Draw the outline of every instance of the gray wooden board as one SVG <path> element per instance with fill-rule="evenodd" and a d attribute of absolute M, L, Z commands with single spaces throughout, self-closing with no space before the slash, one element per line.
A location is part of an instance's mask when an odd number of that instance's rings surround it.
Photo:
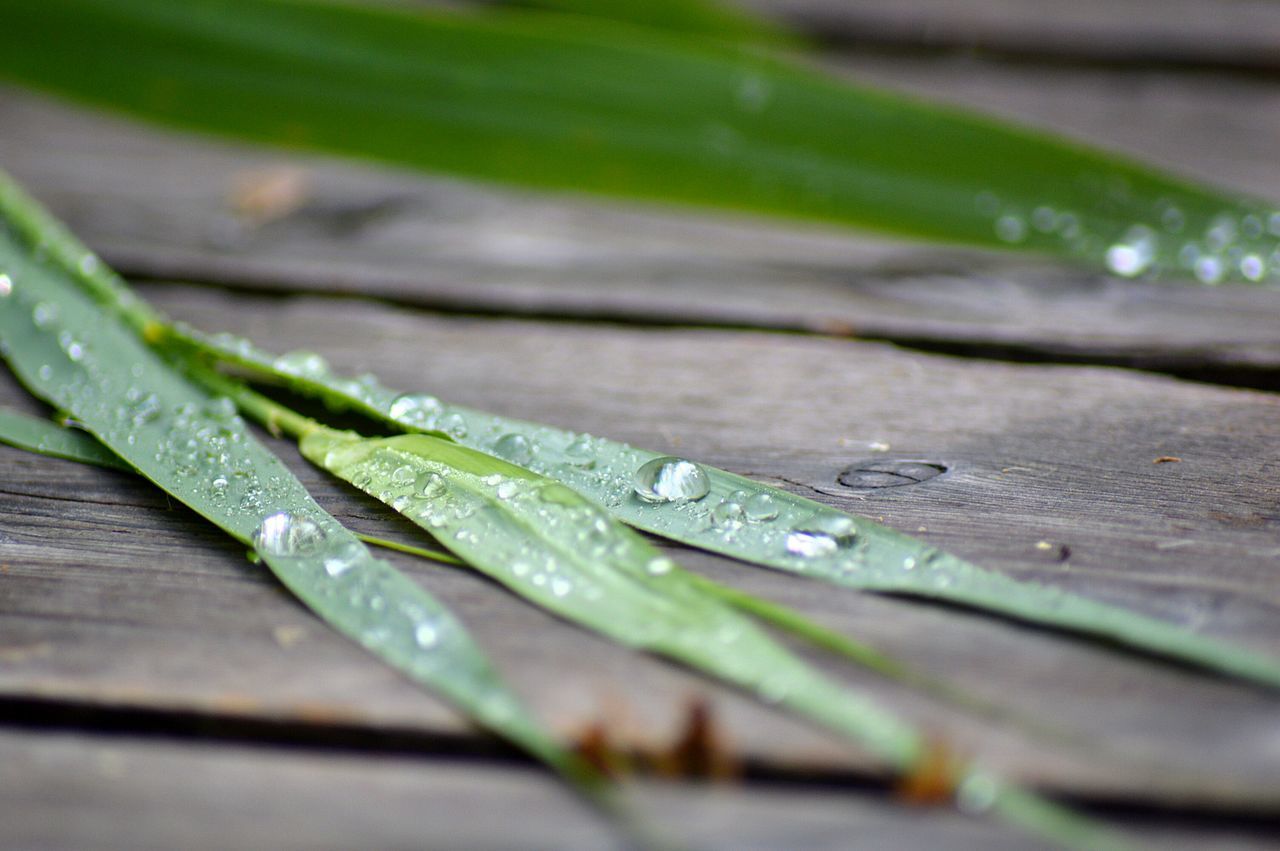
<path fill-rule="evenodd" d="M 878 518 L 983 564 L 1140 610 L 1280 654 L 1276 472 L 1280 467 L 1280 399 L 1105 368 L 992 365 L 906 352 L 884 345 L 751 332 L 646 329 L 433 316 L 366 302 L 234 295 L 202 288 L 145 287 L 163 308 L 208 330 L 235 330 L 274 347 L 318 347 L 344 370 L 372 369 L 394 386 L 689 455 Z M 130 476 L 2 449 L 0 453 L 0 695 L 322 726 L 333 723 L 426 736 L 469 734 L 452 712 L 317 623 L 229 541 Z M 801 609 L 824 622 L 1023 714 L 1063 728 L 1084 741 L 1077 746 L 1047 745 L 1010 725 L 969 717 L 827 659 L 819 662 L 964 749 L 1029 782 L 1098 799 L 1272 812 L 1280 798 L 1280 717 L 1275 696 L 1100 648 L 944 608 L 846 591 L 700 554 L 678 553 L 692 567 Z M 471 575 L 399 557 L 395 560 L 458 610 L 539 714 L 566 736 L 602 719 L 624 745 L 660 747 L 673 741 L 689 699 L 706 695 L 738 754 L 773 771 L 866 772 L 873 767 L 857 749 L 662 662 L 627 652 L 546 616 Z M 926 459 L 948 466 L 946 474 L 909 487 L 853 491 L 835 483 L 840 470 L 863 460 Z M 322 478 L 280 447 L 323 504 L 358 529 L 382 530 L 381 509 Z M 7 383 L 3 402 L 23 398 Z"/>
<path fill-rule="evenodd" d="M 6 848 L 111 849 L 304 849 L 401 848 L 596 851 L 620 847 L 616 838 L 545 774 L 489 764 L 406 758 L 370 758 L 357 753 L 309 752 L 218 743 L 178 744 L 155 739 L 63 733 L 21 734 L 0 732 L 0 841 Z M 1009 851 L 1041 847 L 1008 830 L 936 809 L 895 807 L 887 798 L 833 791 L 676 784 L 648 784 L 631 789 L 638 807 L 699 850 L 772 851 L 776 849 L 893 851 L 944 847 L 958 851 Z M 1148 822 L 1128 825 L 1134 834 L 1161 848 L 1249 849 L 1269 847 L 1264 838 L 1230 824 L 1177 826 Z"/>
<path fill-rule="evenodd" d="M 1240 286 L 1156 285 L 1095 276 L 1029 259 L 916 245 L 834 231 L 789 229 L 756 221 L 704 218 L 652 209 L 496 190 L 316 159 L 297 159 L 170 133 L 76 111 L 9 91 L 0 100 L 0 162 L 115 265 L 133 274 L 289 290 L 357 292 L 454 310 L 598 317 L 670 323 L 752 325 L 1001 350 L 1011 348 L 1045 357 L 1100 359 L 1162 368 L 1274 370 L 1280 363 L 1280 302 L 1274 289 Z M 956 60 L 917 62 L 862 59 L 848 66 L 914 91 L 941 94 L 1089 137 L 1233 188 L 1280 197 L 1272 140 L 1280 133 L 1280 96 L 1270 83 L 1185 75 L 1027 70 Z M 305 201 L 290 214 L 255 226 L 228 201 L 238 186 L 282 178 L 284 163 L 299 165 Z"/>
<path fill-rule="evenodd" d="M 788 22 L 829 42 L 921 48 L 969 48 L 1043 59 L 1092 60 L 1125 64 L 1162 63 L 1189 65 L 1203 64 L 1271 70 L 1280 69 L 1280 10 L 1267 0 L 1217 0 L 1211 4 L 1192 0 L 1077 0 L 1071 3 L 1047 3 L 1042 0 L 906 0 L 741 0 L 742 5 Z"/>

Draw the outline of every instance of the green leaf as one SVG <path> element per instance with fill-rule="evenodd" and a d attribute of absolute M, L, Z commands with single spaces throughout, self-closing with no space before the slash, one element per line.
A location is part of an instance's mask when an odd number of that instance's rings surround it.
<path fill-rule="evenodd" d="M 946 241 L 1022 248 L 1066 256 L 1130 277 L 1173 270 L 1206 281 L 1275 279 L 1280 216 L 1275 205 L 1233 196 L 1076 144 L 978 116 L 851 84 L 821 72 L 729 46 L 705 44 L 603 20 L 533 13 L 413 11 L 294 0 L 56 0 L 0 0 L 6 35 L 0 76 L 176 125 L 298 148 L 336 152 L 500 182 L 715 207 L 873 228 Z"/>
<path fill-rule="evenodd" d="M 675 472 L 686 468 L 699 483 L 696 498 L 650 501 L 636 495 L 637 477 L 643 468 L 663 465 L 665 456 L 610 440 L 448 404 L 426 394 L 401 394 L 368 377 L 358 380 L 333 374 L 319 354 L 296 352 L 277 358 L 232 335 L 205 336 L 186 327 L 167 331 L 178 341 L 259 375 L 286 383 L 294 390 L 405 430 L 446 435 L 459 443 L 502 458 L 567 485 L 636 528 L 693 546 L 749 562 L 850 588 L 932 598 L 1102 640 L 1271 687 L 1280 686 L 1280 660 L 1143 615 L 1043 585 L 1020 581 L 982 568 L 876 523 L 722 470 L 679 459 L 667 459 Z"/>
<path fill-rule="evenodd" d="M 861 745 L 901 773 L 917 769 L 925 756 L 926 740 L 916 728 L 868 699 L 829 680 L 774 641 L 734 607 L 706 589 L 708 582 L 686 571 L 596 505 L 563 485 L 494 457 L 426 433 L 374 439 L 312 426 L 299 442 L 306 458 L 399 511 L 475 568 L 538 605 L 627 646 L 663 655 L 737 686 L 825 726 Z M 1064 844 L 1121 845 L 1103 829 L 972 765 L 961 773 L 960 799 L 979 782 L 992 791 L 985 807 L 1011 823 Z"/>
<path fill-rule="evenodd" d="M 132 467 L 113 454 L 94 438 L 86 433 L 62 426 L 47 420 L 0 407 L 0 442 L 43 455 L 81 462 L 118 470 L 132 471 Z"/>
<path fill-rule="evenodd" d="M 90 298 L 62 264 L 71 243 L 55 235 L 51 242 L 30 242 L 0 225 L 0 351 L 21 381 L 37 396 L 66 413 L 133 469 L 241 542 L 251 544 L 281 582 L 329 624 L 415 680 L 445 695 L 471 718 L 571 776 L 580 777 L 578 764 L 537 724 L 506 687 L 460 623 L 432 597 L 385 562 L 374 558 L 350 532 L 322 510 L 282 463 L 252 437 L 229 399 L 212 397 L 181 376 L 108 311 Z M 34 204 L 0 173 L 0 213 L 5 221 L 37 221 Z M 92 266 L 85 252 L 74 267 Z"/>

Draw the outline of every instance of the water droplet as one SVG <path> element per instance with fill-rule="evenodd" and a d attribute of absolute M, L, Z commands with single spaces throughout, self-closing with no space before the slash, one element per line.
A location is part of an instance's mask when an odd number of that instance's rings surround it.
<path fill-rule="evenodd" d="M 57 320 L 58 314 L 57 306 L 51 303 L 45 302 L 39 302 L 32 308 L 32 320 L 37 327 L 42 328 L 47 328 Z"/>
<path fill-rule="evenodd" d="M 1053 208 L 1046 206 L 1039 206 L 1033 211 L 1031 217 L 1032 226 L 1038 231 L 1044 233 L 1048 233 L 1054 230 L 1057 224 L 1057 216 Z"/>
<path fill-rule="evenodd" d="M 0 298 L 9 296 L 13 290 L 13 283 L 11 277 L 6 274 L 0 274 Z"/>
<path fill-rule="evenodd" d="M 909 556 L 903 559 L 902 566 L 903 570 L 907 571 L 911 571 L 915 569 L 917 565 L 917 560 L 913 557 Z"/>
<path fill-rule="evenodd" d="M 40 366 L 37 371 L 38 377 L 43 381 L 48 381 L 52 378 L 53 372 L 52 367 L 47 364 Z"/>
<path fill-rule="evenodd" d="M 409 426 L 425 429 L 433 429 L 442 409 L 440 401 L 435 397 L 425 394 L 404 394 L 394 399 L 388 410 L 388 414 L 393 420 Z"/>
<path fill-rule="evenodd" d="M 1119 241 L 1108 248 L 1105 257 L 1106 266 L 1115 274 L 1127 277 L 1135 277 L 1149 269 L 1156 255 L 1157 245 L 1156 233 L 1146 226 L 1138 225 L 1129 229 Z"/>
<path fill-rule="evenodd" d="M 1239 265 L 1241 274 L 1247 279 L 1251 281 L 1258 281 L 1262 280 L 1266 273 L 1266 265 L 1262 258 L 1255 254 L 1249 254 L 1241 258 Z"/>
<path fill-rule="evenodd" d="M 453 437 L 459 439 L 466 437 L 468 433 L 468 425 L 466 419 L 460 414 L 455 412 L 447 415 L 440 424 L 440 428 Z"/>
<path fill-rule="evenodd" d="M 776 499 L 770 494 L 766 492 L 759 492 L 747 499 L 743 506 L 745 517 L 752 522 L 766 522 L 777 518 L 779 514 L 779 506 Z"/>
<path fill-rule="evenodd" d="M 715 524 L 727 529 L 736 529 L 744 525 L 745 519 L 743 506 L 736 501 L 724 500 L 712 509 L 712 519 Z"/>
<path fill-rule="evenodd" d="M 217 475 L 210 483 L 210 487 L 214 494 L 219 496 L 224 495 L 229 483 L 228 479 L 223 475 Z"/>
<path fill-rule="evenodd" d="M 518 486 L 515 481 L 510 479 L 500 483 L 496 489 L 496 495 L 499 499 L 506 500 L 514 496 L 518 490 Z"/>
<path fill-rule="evenodd" d="M 81 273 L 87 275 L 93 275 L 100 267 L 100 263 L 97 257 L 90 253 L 87 253 L 81 257 L 78 266 Z"/>
<path fill-rule="evenodd" d="M 637 469 L 633 477 L 633 491 L 643 500 L 655 503 L 678 503 L 700 500 L 710 492 L 710 483 L 706 473 L 700 466 L 688 460 L 666 456 L 650 460 Z"/>
<path fill-rule="evenodd" d="M 1222 215 L 1215 218 L 1209 229 L 1206 231 L 1205 240 L 1210 249 L 1216 251 L 1222 250 L 1236 240 L 1238 231 L 1236 223 L 1230 215 Z"/>
<path fill-rule="evenodd" d="M 1194 273 L 1201 282 L 1208 284 L 1220 283 L 1223 276 L 1223 264 L 1218 257 L 1210 255 L 1199 257 L 1194 264 Z"/>
<path fill-rule="evenodd" d="M 968 775 L 959 785 L 956 792 L 956 803 L 958 808 L 967 814 L 974 815 L 980 814 L 990 809 L 996 802 L 999 796 L 1000 788 L 999 782 L 992 776 L 983 772 L 975 772 Z"/>
<path fill-rule="evenodd" d="M 326 538 L 324 531 L 313 521 L 305 517 L 281 511 L 270 515 L 262 521 L 253 537 L 254 547 L 267 555 L 290 557 L 297 557 L 315 554 L 322 546 Z"/>
<path fill-rule="evenodd" d="M 787 553 L 807 558 L 814 558 L 832 554 L 837 551 L 839 545 L 832 537 L 820 533 L 800 530 L 794 530 L 787 535 L 785 544 Z"/>
<path fill-rule="evenodd" d="M 1185 225 L 1185 217 L 1181 210 L 1175 207 L 1170 207 L 1161 214 L 1161 223 L 1165 230 L 1170 233 L 1177 233 L 1181 232 Z"/>
<path fill-rule="evenodd" d="M 676 566 L 674 561 L 665 557 L 656 557 L 647 562 L 645 570 L 651 575 L 658 576 L 667 574 Z"/>
<path fill-rule="evenodd" d="M 439 638 L 438 631 L 432 624 L 423 622 L 419 624 L 415 629 L 414 634 L 414 638 L 417 645 L 422 648 L 429 648 L 435 645 Z"/>
<path fill-rule="evenodd" d="M 590 435 L 584 434 L 575 438 L 565 449 L 566 460 L 572 465 L 586 469 L 594 468 L 596 462 L 594 455 L 595 451 L 594 442 Z"/>
<path fill-rule="evenodd" d="M 1015 243 L 1020 242 L 1026 237 L 1026 224 L 1021 217 L 1010 214 L 1001 216 L 996 222 L 995 231 L 998 238 L 1004 242 Z"/>
<path fill-rule="evenodd" d="M 323 560 L 323 565 L 327 574 L 332 577 L 338 577 L 353 567 L 362 559 L 366 551 L 357 541 L 351 540 L 326 553 Z"/>
<path fill-rule="evenodd" d="M 857 534 L 857 526 L 853 519 L 845 515 L 833 514 L 817 514 L 797 526 L 788 534 L 785 542 L 787 552 L 804 557 L 818 557 L 831 554 L 841 547 L 850 545 L 855 539 Z"/>
<path fill-rule="evenodd" d="M 532 442 L 524 435 L 512 432 L 501 436 L 493 445 L 495 454 L 517 465 L 525 465 L 532 459 L 534 448 Z"/>
<path fill-rule="evenodd" d="M 416 479 L 416 474 L 413 468 L 407 465 L 402 465 L 393 470 L 390 476 L 390 480 L 394 484 L 402 486 L 414 483 Z"/>
<path fill-rule="evenodd" d="M 318 353 L 302 350 L 298 350 L 283 354 L 274 361 L 273 366 L 275 370 L 289 375 L 306 378 L 317 378 L 325 376 L 329 373 L 329 367 L 327 361 Z"/>
<path fill-rule="evenodd" d="M 235 403 L 229 398 L 222 395 L 211 400 L 205 407 L 205 412 L 207 416 L 219 422 L 227 423 L 233 420 L 238 412 Z"/>
<path fill-rule="evenodd" d="M 447 488 L 446 480 L 439 474 L 432 471 L 418 476 L 415 482 L 415 486 L 421 497 L 428 499 L 434 499 L 444 494 Z"/>
<path fill-rule="evenodd" d="M 737 90 L 737 101 L 743 110 L 749 112 L 760 112 L 767 104 L 771 95 L 771 90 L 767 81 L 757 75 L 748 75 L 742 79 Z"/>
<path fill-rule="evenodd" d="M 568 595 L 572 589 L 572 585 L 570 581 L 562 577 L 553 577 L 550 582 L 550 589 L 553 595 L 557 597 L 564 597 Z"/>

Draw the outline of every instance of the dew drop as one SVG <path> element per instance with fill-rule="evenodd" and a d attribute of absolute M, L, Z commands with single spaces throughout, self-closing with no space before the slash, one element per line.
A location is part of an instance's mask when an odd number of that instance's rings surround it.
<path fill-rule="evenodd" d="M 37 327 L 42 328 L 46 328 L 56 321 L 58 316 L 58 310 L 55 304 L 45 302 L 39 302 L 32 308 L 32 320 Z"/>
<path fill-rule="evenodd" d="M 404 394 L 394 399 L 388 410 L 388 415 L 395 421 L 418 428 L 432 429 L 442 410 L 442 405 L 436 397 L 425 394 Z"/>
<path fill-rule="evenodd" d="M 564 597 L 568 595 L 572 589 L 572 585 L 570 581 L 562 577 L 553 577 L 550 582 L 550 589 L 553 595 L 557 597 Z"/>
<path fill-rule="evenodd" d="M 656 576 L 664 575 L 670 572 L 675 566 L 675 562 L 669 558 L 663 557 L 656 557 L 647 562 L 645 568 L 647 573 Z"/>
<path fill-rule="evenodd" d="M 651 459 L 637 469 L 633 477 L 633 491 L 643 500 L 654 503 L 679 503 L 700 500 L 710 492 L 710 483 L 706 473 L 699 465 L 687 460 L 668 456 Z"/>
<path fill-rule="evenodd" d="M 267 555 L 294 557 L 313 555 L 324 545 L 326 534 L 313 520 L 282 511 L 270 515 L 262 521 L 253 538 L 255 548 Z"/>
<path fill-rule="evenodd" d="M 713 522 L 718 526 L 728 529 L 736 529 L 744 525 L 744 507 L 738 502 L 730 500 L 724 500 L 714 507 L 711 513 Z"/>
<path fill-rule="evenodd" d="M 444 494 L 447 488 L 446 480 L 440 474 L 433 472 L 427 472 L 419 475 L 415 481 L 415 486 L 420 496 L 427 499 L 435 499 Z"/>
<path fill-rule="evenodd" d="M 338 577 L 356 565 L 366 553 L 364 549 L 357 541 L 349 541 L 331 552 L 327 552 L 323 560 L 323 565 L 326 572 L 330 577 Z"/>
<path fill-rule="evenodd" d="M 492 445 L 495 454 L 517 465 L 523 465 L 532 460 L 534 448 L 532 442 L 524 435 L 512 432 L 502 436 Z"/>
<path fill-rule="evenodd" d="M 996 222 L 995 229 L 997 237 L 1004 242 L 1013 243 L 1021 242 L 1026 237 L 1026 224 L 1021 217 L 1010 214 L 1002 215 Z"/>
<path fill-rule="evenodd" d="M 495 492 L 498 499 L 507 500 L 514 496 L 518 490 L 518 484 L 513 480 L 508 479 L 500 483 L 497 487 Z"/>
<path fill-rule="evenodd" d="M 583 434 L 575 438 L 565 449 L 566 460 L 572 465 L 586 469 L 594 467 L 596 462 L 594 456 L 594 442 L 590 435 Z"/>
<path fill-rule="evenodd" d="M 779 514 L 779 507 L 776 499 L 770 494 L 766 492 L 760 492 L 748 498 L 743 505 L 745 518 L 752 522 L 766 522 L 776 519 Z"/>
<path fill-rule="evenodd" d="M 1138 225 L 1129 229 L 1119 241 L 1108 248 L 1105 257 L 1106 266 L 1115 274 L 1127 277 L 1135 277 L 1149 269 L 1156 256 L 1157 240 L 1155 232 L 1146 226 Z"/>
<path fill-rule="evenodd" d="M 1038 231 L 1045 233 L 1053 232 L 1057 224 L 1057 215 L 1053 208 L 1046 206 L 1039 206 L 1033 211 L 1031 217 L 1032 226 Z"/>
<path fill-rule="evenodd" d="M 1223 276 L 1223 265 L 1220 259 L 1215 256 L 1210 255 L 1199 257 L 1194 264 L 1194 273 L 1201 282 L 1208 284 L 1220 283 Z"/>
<path fill-rule="evenodd" d="M 13 283 L 11 277 L 6 274 L 0 274 L 0 298 L 7 297 L 13 292 Z"/>
<path fill-rule="evenodd" d="M 1266 275 L 1266 265 L 1262 258 L 1255 254 L 1251 254 L 1243 256 L 1239 263 L 1240 272 L 1247 279 L 1251 281 L 1260 281 Z"/>
<path fill-rule="evenodd" d="M 393 484 L 403 486 L 416 482 L 416 474 L 413 468 L 407 465 L 402 465 L 393 470 L 389 478 Z"/>
<path fill-rule="evenodd" d="M 316 378 L 326 376 L 329 372 L 328 362 L 320 355 L 314 352 L 298 350 L 286 353 L 275 359 L 273 366 L 277 371 L 290 375 L 307 378 Z"/>
<path fill-rule="evenodd" d="M 432 647 L 437 643 L 439 638 L 438 631 L 434 626 L 428 623 L 421 623 L 415 628 L 414 635 L 415 643 L 423 649 Z"/>
<path fill-rule="evenodd" d="M 468 433 L 468 425 L 466 420 L 461 414 L 454 412 L 444 417 L 440 424 L 440 428 L 447 433 L 455 438 L 464 438 Z"/>
<path fill-rule="evenodd" d="M 814 558 L 832 554 L 838 550 L 839 546 L 835 539 L 822 533 L 799 530 L 792 530 L 786 537 L 786 551 L 791 554 L 807 558 Z"/>

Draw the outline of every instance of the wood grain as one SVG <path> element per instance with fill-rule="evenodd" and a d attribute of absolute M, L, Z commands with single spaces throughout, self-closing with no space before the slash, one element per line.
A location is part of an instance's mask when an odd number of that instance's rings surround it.
<path fill-rule="evenodd" d="M 174 314 L 209 330 L 233 330 L 274 345 L 320 347 L 342 369 L 372 369 L 394 385 L 693 456 L 878 518 L 990 566 L 1134 608 L 1272 652 L 1280 652 L 1273 570 L 1278 556 L 1275 471 L 1280 455 L 1276 398 L 1103 369 L 996 366 L 902 352 L 888 346 L 742 332 L 651 330 L 438 317 L 360 302 L 237 296 L 194 288 L 149 288 L 146 293 Z M 421 737 L 470 735 L 454 714 L 318 624 L 217 533 L 131 477 L 5 450 L 0 512 L 1 695 L 265 719 L 306 726 L 338 723 Z M 1102 800 L 1179 802 L 1188 806 L 1270 811 L 1280 799 L 1280 736 L 1274 696 L 1102 648 L 943 608 L 848 592 L 682 550 L 678 557 L 697 569 L 797 607 L 916 665 L 1078 737 L 1075 745 L 1045 745 L 1011 724 L 963 715 L 825 659 L 819 663 L 956 743 L 1029 782 Z M 622 743 L 656 749 L 672 742 L 690 699 L 708 698 L 734 747 L 747 761 L 785 773 L 867 773 L 874 766 L 854 748 L 663 663 L 624 651 L 543 615 L 473 576 L 397 559 L 460 613 L 542 717 L 568 736 L 605 717 Z M 835 483 L 840 470 L 862 458 L 934 459 L 949 471 L 916 486 L 854 491 Z M 380 530 L 379 509 L 326 481 L 286 453 L 321 502 L 357 529 Z"/>
<path fill-rule="evenodd" d="M 151 738 L 52 733 L 34 735 L 0 733 L 0 813 L 5 814 L 3 840 L 7 847 L 77 849 L 301 849 L 402 848 L 603 851 L 622 848 L 617 840 L 546 775 L 492 764 L 398 758 L 371 759 L 363 755 L 209 743 L 179 745 Z M 632 789 L 636 804 L 700 851 L 772 851 L 779 848 L 843 851 L 855 836 L 858 848 L 870 851 L 944 847 L 958 851 L 1010 851 L 1040 847 L 1011 832 L 940 810 L 901 807 L 881 796 L 783 788 L 645 784 Z M 1255 849 L 1267 847 L 1266 839 L 1242 826 L 1218 825 L 1173 831 L 1165 824 L 1136 823 L 1131 832 L 1163 848 Z"/>

